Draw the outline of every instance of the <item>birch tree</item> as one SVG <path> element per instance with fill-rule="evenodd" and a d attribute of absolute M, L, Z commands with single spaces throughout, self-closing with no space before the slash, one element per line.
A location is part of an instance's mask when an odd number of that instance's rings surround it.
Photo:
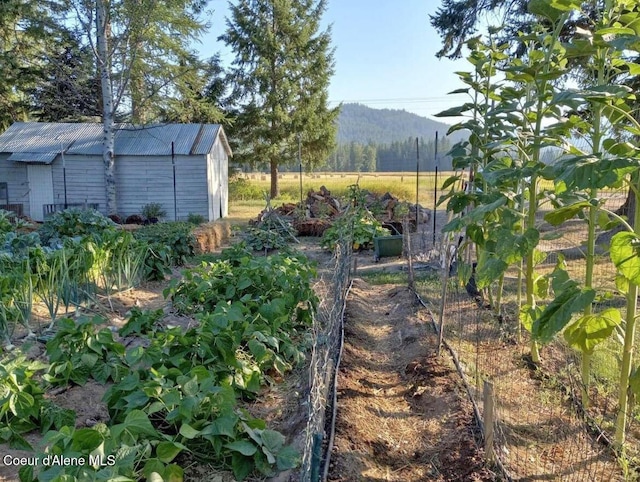
<path fill-rule="evenodd" d="M 117 214 L 115 141 L 116 121 L 131 119 L 140 122 L 153 121 L 155 116 L 142 113 L 146 104 L 150 105 L 166 92 L 179 74 L 180 60 L 190 52 L 190 45 L 206 28 L 206 24 L 198 19 L 206 4 L 206 0 L 71 0 L 70 5 L 77 23 L 93 53 L 96 67 L 100 77 L 103 133 L 103 157 L 106 191 L 106 210 L 108 214 Z"/>

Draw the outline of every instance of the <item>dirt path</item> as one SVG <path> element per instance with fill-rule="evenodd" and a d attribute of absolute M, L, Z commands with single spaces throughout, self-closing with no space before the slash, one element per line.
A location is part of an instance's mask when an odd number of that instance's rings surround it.
<path fill-rule="evenodd" d="M 338 417 L 329 481 L 493 481 L 493 475 L 483 467 L 483 457 L 474 440 L 472 410 L 464 395 L 456 372 L 445 357 L 436 358 L 433 349 L 435 341 L 429 326 L 419 318 L 412 293 L 404 287 L 390 285 L 372 286 L 356 278 L 349 298 L 345 320 L 345 343 L 338 381 Z"/>

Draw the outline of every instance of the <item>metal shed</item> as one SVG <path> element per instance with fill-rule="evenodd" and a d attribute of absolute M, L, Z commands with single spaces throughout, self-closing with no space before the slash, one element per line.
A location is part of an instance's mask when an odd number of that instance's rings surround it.
<path fill-rule="evenodd" d="M 160 203 L 167 213 L 167 219 L 185 219 L 191 213 L 201 215 L 211 221 L 228 215 L 228 160 L 232 153 L 222 126 L 215 124 L 166 124 L 140 127 L 120 123 L 116 126 L 115 155 L 118 214 L 123 217 L 140 213 L 143 206 L 149 203 Z M 23 213 L 40 222 L 52 208 L 73 205 L 96 205 L 99 211 L 106 213 L 106 192 L 102 154 L 103 124 L 93 123 L 21 123 L 14 124 L 0 136 L 0 208 L 4 205 L 20 205 Z"/>

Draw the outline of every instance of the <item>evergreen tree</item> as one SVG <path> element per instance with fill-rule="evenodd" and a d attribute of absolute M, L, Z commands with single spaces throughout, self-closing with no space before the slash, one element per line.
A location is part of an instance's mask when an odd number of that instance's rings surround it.
<path fill-rule="evenodd" d="M 39 82 L 48 57 L 55 56 L 61 41 L 66 36 L 67 28 L 55 20 L 55 15 L 64 9 L 63 0 L 43 0 L 36 2 L 29 0 L 1 0 L 0 5 L 0 129 L 4 129 L 14 122 L 27 120 L 31 116 L 32 108 L 29 93 Z"/>
<path fill-rule="evenodd" d="M 297 164 L 298 148 L 300 142 L 303 162 L 308 167 L 318 166 L 325 162 L 335 143 L 336 118 L 339 110 L 327 108 L 329 79 L 333 72 L 333 52 L 330 46 L 330 30 L 320 31 L 320 20 L 326 8 L 326 0 L 241 0 L 231 7 L 231 18 L 227 20 L 227 31 L 219 38 L 232 48 L 236 56 L 229 74 L 234 84 L 231 99 L 237 115 L 231 136 L 239 143 L 235 147 L 236 159 L 253 165 L 267 163 L 271 168 L 271 198 L 279 196 L 278 177 L 278 166 Z"/>
<path fill-rule="evenodd" d="M 183 65 L 183 72 L 175 80 L 174 95 L 168 96 L 156 107 L 160 120 L 166 122 L 191 123 L 220 123 L 226 120 L 220 103 L 224 96 L 226 89 L 226 84 L 223 77 L 224 71 L 220 64 L 219 56 L 215 56 L 207 61 L 201 61 L 194 55 L 189 62 Z"/>
<path fill-rule="evenodd" d="M 361 167 L 361 171 L 368 172 L 372 172 L 376 171 L 377 157 L 377 149 L 374 144 L 370 143 L 364 148 L 363 157 L 363 162 Z"/>
<path fill-rule="evenodd" d="M 69 33 L 66 40 L 59 46 L 58 51 L 47 57 L 41 69 L 41 78 L 32 88 L 28 89 L 32 104 L 32 115 L 41 121 L 50 122 L 74 122 L 99 118 L 101 114 L 100 93 L 100 84 L 96 74 L 93 55 L 88 47 L 82 46 L 76 36 Z"/>

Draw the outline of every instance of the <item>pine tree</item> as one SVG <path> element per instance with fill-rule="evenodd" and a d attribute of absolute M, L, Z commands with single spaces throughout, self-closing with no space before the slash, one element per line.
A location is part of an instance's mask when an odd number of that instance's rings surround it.
<path fill-rule="evenodd" d="M 304 165 L 311 167 L 322 165 L 334 147 L 338 109 L 327 108 L 329 79 L 333 72 L 333 51 L 330 45 L 330 30 L 320 31 L 320 19 L 326 8 L 326 0 L 241 0 L 235 5 L 231 5 L 231 18 L 227 20 L 227 31 L 219 38 L 232 48 L 236 56 L 230 74 L 234 87 L 231 97 L 237 116 L 231 135 L 239 143 L 235 148 L 236 160 L 254 165 L 268 163 L 271 173 L 271 198 L 279 196 L 278 177 L 278 166 L 297 164 L 299 141 Z"/>
<path fill-rule="evenodd" d="M 43 70 L 47 63 L 47 58 L 54 55 L 67 31 L 66 27 L 56 22 L 55 17 L 64 7 L 62 0 L 41 0 L 37 2 L 30 0 L 0 0 L 0 129 L 4 129 L 14 122 L 27 120 L 31 115 L 33 110 L 29 93 L 36 86 L 43 75 Z"/>
<path fill-rule="evenodd" d="M 40 121 L 51 122 L 74 122 L 97 118 L 101 117 L 100 92 L 100 82 L 96 75 L 95 65 L 92 53 L 88 47 L 82 45 L 76 35 L 69 32 L 56 50 L 51 52 L 41 68 L 41 76 L 33 87 L 27 90 L 31 100 L 32 116 Z"/>

